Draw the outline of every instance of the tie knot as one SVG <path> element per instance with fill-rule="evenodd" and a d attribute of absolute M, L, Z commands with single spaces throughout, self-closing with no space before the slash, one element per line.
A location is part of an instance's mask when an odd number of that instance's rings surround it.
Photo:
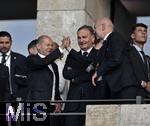
<path fill-rule="evenodd" d="M 143 50 L 141 50 L 140 52 L 144 57 L 145 55 L 145 54 Z"/>
<path fill-rule="evenodd" d="M 5 59 L 7 55 L 4 53 L 2 53 L 2 58 L 1 63 L 4 64 L 6 63 L 6 59 Z"/>
<path fill-rule="evenodd" d="M 4 53 L 2 53 L 2 57 L 6 58 L 4 57 L 8 56 Z"/>
<path fill-rule="evenodd" d="M 85 56 L 88 56 L 88 52 L 83 52 L 84 57 Z"/>

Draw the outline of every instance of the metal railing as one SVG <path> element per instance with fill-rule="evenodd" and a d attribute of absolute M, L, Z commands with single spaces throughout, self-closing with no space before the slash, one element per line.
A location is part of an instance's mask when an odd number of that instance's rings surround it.
<path fill-rule="evenodd" d="M 140 96 L 137 96 L 136 99 L 112 99 L 98 100 L 94 99 L 96 100 L 70 100 L 56 101 L 42 100 L 38 101 L 40 100 L 33 100 L 35 101 L 31 100 L 21 101 L 22 100 L 16 101 L 4 101 L 6 102 L 2 101 L 1 100 L 0 105 L 1 107 L 1 105 L 6 107 L 6 104 L 11 103 L 9 104 L 14 104 L 19 105 L 19 103 L 30 104 L 28 103 L 32 104 L 36 104 L 39 103 L 39 104 L 41 103 L 49 105 L 46 107 L 49 107 L 51 103 L 67 103 L 65 104 L 70 103 L 72 104 L 77 103 L 86 103 L 86 105 L 101 105 L 108 104 L 106 105 L 113 104 L 148 104 L 150 103 L 150 99 L 144 99 Z M 77 115 L 79 116 L 87 114 L 84 112 L 69 112 L 57 113 L 53 113 L 49 112 L 47 113 L 46 114 L 46 115 L 51 116 L 64 116 Z M 0 111 L 0 119 L 2 115 L 3 116 L 7 116 L 6 115 L 7 112 L 5 113 L 1 113 L 1 111 Z M 14 126 L 21 126 L 20 123 L 16 123 L 16 125 Z M 28 116 L 28 113 L 25 113 L 23 114 Z M 6 126 L 11 126 L 11 124 L 7 123 L 10 124 Z M 1 109 L 1 110 L 4 109 L 0 107 Z M 4 108 L 5 110 L 7 109 L 5 108 Z M 31 113 L 30 115 L 32 115 Z"/>

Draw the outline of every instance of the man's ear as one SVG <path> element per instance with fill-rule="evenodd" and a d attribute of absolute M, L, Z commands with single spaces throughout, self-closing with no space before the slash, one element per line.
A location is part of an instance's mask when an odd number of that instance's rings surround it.
<path fill-rule="evenodd" d="M 131 34 L 131 38 L 134 39 L 135 38 L 135 34 Z"/>
<path fill-rule="evenodd" d="M 37 50 L 38 49 L 40 48 L 40 44 L 38 42 L 36 45 Z"/>
<path fill-rule="evenodd" d="M 95 41 L 95 36 L 93 34 L 92 39 L 93 45 Z"/>

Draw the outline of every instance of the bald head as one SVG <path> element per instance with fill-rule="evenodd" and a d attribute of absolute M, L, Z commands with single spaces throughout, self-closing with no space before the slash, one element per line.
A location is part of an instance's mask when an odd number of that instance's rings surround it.
<path fill-rule="evenodd" d="M 104 38 L 108 33 L 113 31 L 113 25 L 112 21 L 108 18 L 104 18 L 96 20 L 96 22 L 95 26 L 96 32 L 99 38 L 100 37 L 101 39 L 105 39 Z"/>
<path fill-rule="evenodd" d="M 41 43 L 46 39 L 48 39 L 53 42 L 52 38 L 47 35 L 42 35 L 38 37 L 37 42 L 37 43 Z"/>
<path fill-rule="evenodd" d="M 98 19 L 96 20 L 96 24 L 99 23 L 110 26 L 111 27 L 113 27 L 112 21 L 108 18 L 101 18 L 103 19 Z"/>

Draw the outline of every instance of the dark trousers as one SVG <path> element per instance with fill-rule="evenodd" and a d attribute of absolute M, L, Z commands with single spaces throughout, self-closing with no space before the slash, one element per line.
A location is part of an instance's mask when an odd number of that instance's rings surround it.
<path fill-rule="evenodd" d="M 100 80 L 102 81 L 97 81 L 95 89 L 95 93 L 94 91 L 95 95 L 95 99 L 108 99 L 110 96 L 110 92 L 109 88 L 107 84 L 104 80 Z"/>
<path fill-rule="evenodd" d="M 114 99 L 136 99 L 137 94 L 138 90 L 138 87 L 134 86 L 128 86 L 130 87 L 126 87 L 121 90 L 122 91 L 116 92 L 111 92 L 111 98 Z M 117 103 L 116 101 L 116 104 L 133 104 L 136 102 L 134 101 L 124 101 L 120 102 Z"/>
<path fill-rule="evenodd" d="M 68 115 L 70 116 L 65 116 L 65 125 L 63 126 L 84 126 L 85 122 L 85 116 L 77 116 L 79 115 L 72 116 Z"/>
<path fill-rule="evenodd" d="M 59 120 L 59 116 L 51 115 L 50 118 L 50 126 L 59 126 L 60 121 Z M 50 111 L 51 113 L 54 112 L 55 108 L 55 105 L 50 105 Z"/>
<path fill-rule="evenodd" d="M 63 126 L 84 126 L 85 122 L 85 116 L 83 115 L 66 115 L 68 116 L 64 116 L 65 120 L 64 124 L 65 122 L 65 125 Z M 86 107 L 87 103 L 86 104 L 84 103 L 78 103 L 79 106 L 75 109 L 74 110 L 70 110 L 71 108 L 68 110 L 67 107 L 67 103 L 66 106 L 65 112 L 68 113 L 84 113 L 86 111 Z M 72 104 L 74 104 L 73 102 Z"/>

